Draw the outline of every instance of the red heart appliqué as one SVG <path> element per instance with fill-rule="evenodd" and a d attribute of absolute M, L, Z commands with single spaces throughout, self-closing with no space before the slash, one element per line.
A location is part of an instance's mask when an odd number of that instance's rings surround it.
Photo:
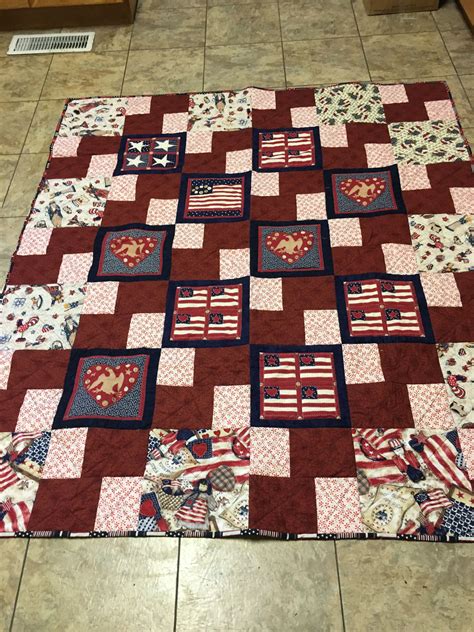
<path fill-rule="evenodd" d="M 155 251 L 158 242 L 157 238 L 151 237 L 137 237 L 125 236 L 114 238 L 110 241 L 110 250 L 116 257 L 130 268 L 135 267 Z"/>
<path fill-rule="evenodd" d="M 139 376 L 139 367 L 133 363 L 119 364 L 113 367 L 105 364 L 99 363 L 87 369 L 83 379 L 84 387 L 97 404 L 103 408 L 107 408 L 124 398 L 134 387 Z"/>
<path fill-rule="evenodd" d="M 340 181 L 340 191 L 347 197 L 355 201 L 363 206 L 367 206 L 375 200 L 385 191 L 386 185 L 385 181 L 381 178 L 375 177 L 371 177 L 367 178 L 350 178 Z"/>
<path fill-rule="evenodd" d="M 208 448 L 207 443 L 203 442 L 198 442 L 200 443 L 195 443 L 192 447 L 193 452 L 196 457 L 201 458 L 206 454 Z"/>
<path fill-rule="evenodd" d="M 294 263 L 309 253 L 314 244 L 314 235 L 308 231 L 300 230 L 289 233 L 276 231 L 267 235 L 266 240 L 266 247 L 271 252 L 287 263 L 291 264 Z"/>

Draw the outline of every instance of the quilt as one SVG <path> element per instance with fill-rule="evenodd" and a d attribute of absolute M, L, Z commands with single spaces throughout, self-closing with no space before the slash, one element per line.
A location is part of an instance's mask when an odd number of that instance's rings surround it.
<path fill-rule="evenodd" d="M 411 84 L 358 83 L 277 91 L 256 88 L 212 93 L 69 99 L 58 124 L 44 176 L 25 223 L 0 302 L 0 536 L 265 536 L 283 539 L 388 537 L 406 540 L 458 541 L 474 539 L 474 306 L 473 302 L 474 188 L 471 155 L 445 82 Z"/>

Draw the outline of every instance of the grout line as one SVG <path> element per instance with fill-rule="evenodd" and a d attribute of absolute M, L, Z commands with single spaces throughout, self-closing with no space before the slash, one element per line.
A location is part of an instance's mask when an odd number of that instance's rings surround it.
<path fill-rule="evenodd" d="M 14 620 L 16 612 L 18 600 L 24 572 L 30 543 L 30 538 L 28 538 L 22 565 L 20 576 L 18 584 L 18 588 L 16 594 L 14 604 L 12 615 L 9 628 L 9 632 L 12 632 Z"/>
<path fill-rule="evenodd" d="M 353 2 L 351 2 L 351 7 L 355 23 L 358 36 L 360 44 L 363 54 L 366 65 L 368 75 L 370 80 L 373 81 L 373 80 L 366 54 L 365 49 L 363 44 L 363 40 L 360 32 L 356 14 L 355 11 Z"/>
<path fill-rule="evenodd" d="M 282 52 L 283 69 L 284 73 L 285 84 L 285 88 L 288 88 L 288 86 L 286 68 L 285 55 L 283 41 L 282 26 L 281 22 L 280 5 L 279 0 L 277 0 L 277 8 L 279 24 L 280 34 L 280 41 Z"/>
<path fill-rule="evenodd" d="M 120 95 L 123 96 L 123 90 L 125 79 L 127 69 L 128 65 L 129 57 L 134 30 L 136 17 L 136 13 L 138 12 L 138 4 L 137 2 L 136 10 L 134 15 L 134 19 L 132 25 L 132 29 L 130 35 L 129 43 L 127 51 L 127 55 L 125 63 L 123 75 L 120 92 Z"/>
<path fill-rule="evenodd" d="M 439 28 L 438 23 L 434 20 L 436 25 L 437 31 L 440 37 L 448 57 L 454 69 L 455 73 L 461 84 L 462 86 L 462 83 L 459 77 L 458 71 L 456 66 L 454 63 L 443 36 L 443 34 Z"/>
<path fill-rule="evenodd" d="M 206 0 L 205 19 L 204 43 L 203 58 L 202 84 L 202 90 L 204 93 L 205 79 L 206 58 L 207 38 L 207 29 L 208 7 L 208 0 Z"/>
<path fill-rule="evenodd" d="M 176 581 L 175 596 L 174 613 L 174 617 L 173 632 L 176 632 L 177 628 L 178 603 L 179 578 L 180 560 L 181 538 L 178 538 L 178 545 L 177 564 Z"/>
<path fill-rule="evenodd" d="M 55 56 L 56 55 L 52 54 L 51 57 L 50 63 L 48 67 L 48 69 L 45 75 L 44 81 L 43 82 L 38 100 L 39 101 L 41 100 L 46 82 Z"/>
<path fill-rule="evenodd" d="M 342 596 L 342 589 L 340 579 L 339 567 L 337 551 L 337 547 L 336 540 L 333 541 L 335 554 L 336 566 L 337 576 L 339 592 L 342 620 L 343 628 L 343 632 L 346 632 L 345 617 L 344 612 L 344 608 Z"/>

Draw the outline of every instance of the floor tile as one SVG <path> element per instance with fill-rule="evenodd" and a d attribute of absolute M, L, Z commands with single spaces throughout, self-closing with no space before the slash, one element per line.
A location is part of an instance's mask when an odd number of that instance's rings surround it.
<path fill-rule="evenodd" d="M 229 4 L 235 5 L 258 4 L 273 3 L 275 0 L 207 0 L 208 6 L 209 7 L 217 6 L 222 5 L 231 5 Z M 167 0 L 172 1 L 174 0 Z"/>
<path fill-rule="evenodd" d="M 454 630 L 469 630 L 467 610 L 471 595 L 474 566 L 474 549 L 468 545 L 453 545 L 430 543 L 371 541 L 360 542 L 349 541 L 336 543 L 344 613 L 347 629 L 353 632 L 373 632 L 380 630 L 391 632 L 420 629 L 447 632 Z"/>
<path fill-rule="evenodd" d="M 7 276 L 10 266 L 10 260 L 8 259 L 0 259 L 0 291 L 3 290 L 3 286 L 5 285 Z M 2 622 L 1 617 L 0 619 L 0 630 L 2 630 L 1 626 Z M 7 600 L 8 598 L 8 594 L 6 598 Z M 0 602 L 0 607 L 1 605 L 1 600 Z"/>
<path fill-rule="evenodd" d="M 17 606 L 13 628 L 17 632 L 24 632 L 42 630 L 59 630 L 66 632 L 81 630 L 99 630 L 106 632 L 115 630 L 140 631 L 148 629 L 157 629 L 164 632 L 173 630 L 178 541 L 166 538 L 116 538 L 104 540 L 33 540 L 30 544 Z"/>
<path fill-rule="evenodd" d="M 243 7 L 239 5 L 226 5 L 210 7 L 207 12 L 206 46 L 221 45 L 274 42 L 280 40 L 280 28 L 277 2 L 272 4 L 248 4 Z"/>
<path fill-rule="evenodd" d="M 11 103 L 4 103 L 0 102 L 0 154 L 5 154 L 20 153 L 36 106 L 36 101 L 17 102 L 13 107 Z"/>
<path fill-rule="evenodd" d="M 0 101 L 7 101 L 5 102 L 36 100 L 40 97 L 42 87 L 51 62 L 51 55 L 31 55 L 29 56 L 0 57 L 0 76 L 2 79 L 0 82 Z"/>
<path fill-rule="evenodd" d="M 457 5 L 456 0 L 445 0 L 439 4 L 441 5 L 438 10 L 432 12 L 433 17 L 440 31 L 443 31 L 463 28 L 468 29 L 467 25 Z"/>
<path fill-rule="evenodd" d="M 424 75 L 429 76 L 438 74 L 456 74 L 450 61 L 439 33 L 415 33 L 407 35 L 386 35 L 362 37 L 363 44 L 372 80 L 384 80 L 389 76 L 397 73 L 409 77 Z"/>
<path fill-rule="evenodd" d="M 0 229 L 3 236 L 0 242 L 0 260 L 5 260 L 9 261 L 16 249 L 21 231 L 23 227 L 25 219 L 24 217 L 0 217 Z"/>
<path fill-rule="evenodd" d="M 26 540 L 20 539 L 5 539 L 0 542 L 1 559 L 0 570 L 0 630 L 8 630 L 10 625 L 16 596 L 20 579 L 27 542 Z M 0 288 L 3 284 L 2 277 L 2 265 L 0 260 Z"/>
<path fill-rule="evenodd" d="M 467 74 L 472 73 L 474 56 L 474 39 L 469 31 L 465 29 L 457 30 L 443 32 L 442 36 L 452 61 L 456 69 L 459 74 Z"/>
<path fill-rule="evenodd" d="M 474 127 L 470 128 L 463 128 L 465 136 L 470 146 L 472 151 L 474 152 Z"/>
<path fill-rule="evenodd" d="M 171 48 L 196 47 L 204 45 L 206 12 L 198 7 L 185 7 L 179 6 L 171 11 L 167 8 L 158 6 L 150 0 L 144 0 L 139 7 L 136 16 L 132 37 L 131 46 L 132 50 L 150 49 L 159 51 Z M 161 57 L 165 57 L 164 52 Z"/>
<path fill-rule="evenodd" d="M 285 86 L 285 78 L 281 43 L 274 43 L 262 44 L 207 47 L 205 51 L 205 67 L 204 90 L 216 90 L 233 89 L 251 86 L 275 88 Z"/>
<path fill-rule="evenodd" d="M 314 85 L 326 83 L 333 83 L 350 81 L 369 80 L 369 76 L 359 38 L 337 38 L 331 41 L 326 39 L 291 42 L 283 42 L 286 73 L 288 86 Z"/>
<path fill-rule="evenodd" d="M 0 204 L 2 204 L 6 195 L 18 161 L 20 156 L 16 155 L 12 155 L 8 156 L 0 155 Z"/>
<path fill-rule="evenodd" d="M 165 57 L 161 51 L 146 51 L 146 55 L 140 51 L 130 51 L 123 88 L 123 94 L 134 95 L 146 93 L 153 94 L 172 92 L 200 91 L 202 89 L 204 56 L 204 48 L 185 48 L 181 49 L 169 49 Z"/>
<path fill-rule="evenodd" d="M 460 79 L 468 97 L 474 108 L 474 74 L 470 75 L 460 75 Z"/>
<path fill-rule="evenodd" d="M 23 151 L 23 153 L 33 153 L 48 152 L 53 138 L 54 132 L 61 116 L 65 101 L 62 99 L 57 100 L 51 100 L 39 101 L 30 126 Z"/>
<path fill-rule="evenodd" d="M 353 0 L 353 6 L 360 34 L 362 35 L 374 35 L 395 34 L 423 32 L 436 31 L 437 27 L 430 12 L 421 12 L 397 13 L 382 15 L 376 15 L 368 16 L 364 7 L 363 0 Z"/>
<path fill-rule="evenodd" d="M 287 41 L 292 40 L 306 40 L 318 38 L 357 35 L 357 29 L 351 5 L 350 0 L 318 0 L 311 2 L 305 0 L 287 1 L 280 2 L 280 10 L 282 34 L 282 39 Z"/>
<path fill-rule="evenodd" d="M 100 95 L 111 95 L 120 93 L 127 55 L 126 51 L 106 53 L 75 53 L 64 55 L 55 55 L 46 79 L 41 98 L 46 99 L 56 99 L 81 96 L 82 97 Z"/>
<path fill-rule="evenodd" d="M 25 216 L 29 211 L 33 200 L 36 194 L 38 186 L 42 178 L 48 157 L 48 154 L 42 153 L 37 154 L 25 154 L 21 155 L 7 195 L 4 201 L 5 206 L 17 208 L 16 216 Z"/>
<path fill-rule="evenodd" d="M 293 542 L 234 540 L 230 541 L 194 540 L 188 539 L 181 542 L 180 568 L 178 598 L 177 632 L 219 630 L 230 632 L 249 632 L 256 631 L 275 632 L 283 630 L 309 630 L 340 631 L 342 626 L 334 546 L 333 542 Z"/>
<path fill-rule="evenodd" d="M 119 51 L 128 50 L 130 43 L 133 25 L 124 25 L 122 26 L 116 25 L 114 26 L 95 26 L 91 28 L 95 33 L 93 48 L 93 52 L 98 53 Z M 89 30 L 83 27 L 73 28 L 64 28 L 61 32 L 83 32 Z"/>

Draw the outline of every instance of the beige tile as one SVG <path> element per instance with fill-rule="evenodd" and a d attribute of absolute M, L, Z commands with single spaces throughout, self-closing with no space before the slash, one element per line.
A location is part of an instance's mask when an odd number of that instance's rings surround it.
<path fill-rule="evenodd" d="M 165 632 L 171 631 L 173 627 L 178 541 L 166 538 L 116 538 L 104 540 L 33 540 L 30 544 L 17 606 L 13 628 L 17 632 L 56 630 L 63 632 L 76 632 L 80 630 L 98 630 L 105 632 L 120 630 L 131 632 L 156 629 Z"/>
<path fill-rule="evenodd" d="M 95 32 L 95 36 L 93 46 L 93 52 L 98 53 L 120 51 L 124 51 L 128 50 L 131 38 L 133 25 L 127 25 L 121 26 L 115 25 L 113 26 L 96 26 L 90 29 Z M 83 27 L 81 28 L 64 28 L 61 32 L 83 32 L 89 30 Z"/>
<path fill-rule="evenodd" d="M 263 43 L 250 45 L 240 46 L 239 45 L 227 46 L 207 47 L 205 51 L 205 66 L 204 89 L 209 90 L 235 89 L 250 86 L 266 87 L 270 88 L 285 87 L 284 69 L 281 43 Z"/>
<path fill-rule="evenodd" d="M 353 0 L 353 6 L 360 34 L 363 35 L 373 35 L 396 34 L 436 31 L 436 25 L 430 12 L 421 12 L 397 13 L 382 15 L 367 15 L 363 4 L 363 0 Z"/>
<path fill-rule="evenodd" d="M 278 10 L 278 4 L 247 4 L 244 11 L 240 5 L 227 5 L 210 7 L 207 12 L 206 46 L 235 44 L 258 43 L 281 41 L 280 28 Z"/>
<path fill-rule="evenodd" d="M 20 156 L 16 155 L 12 155 L 8 156 L 0 155 L 0 204 L 3 204 L 6 195 L 18 161 Z"/>
<path fill-rule="evenodd" d="M 368 80 L 369 76 L 359 38 L 338 38 L 331 40 L 324 39 L 307 41 L 283 42 L 286 73 L 288 86 L 314 85 L 319 84 L 351 81 Z"/>
<path fill-rule="evenodd" d="M 190 48 L 182 49 L 168 49 L 165 57 L 161 51 L 147 51 L 145 55 L 139 51 L 130 51 L 123 88 L 123 94 L 130 95 L 148 93 L 154 94 L 172 92 L 200 91 L 202 87 L 204 58 L 204 48 L 195 49 Z"/>
<path fill-rule="evenodd" d="M 0 259 L 0 291 L 2 291 L 4 286 L 6 283 L 7 276 L 10 268 L 10 261 L 7 259 Z M 10 610 L 4 608 L 0 598 L 0 602 L 1 612 L 5 610 L 7 617 Z M 3 632 L 3 627 L 2 629 L 3 622 L 0 613 L 0 630 Z M 9 600 L 8 599 L 8 595 L 7 593 L 5 601 Z M 10 607 L 14 606 L 11 602 Z M 5 627 L 5 631 L 9 628 Z M 1 589 L 0 590 L 0 597 L 1 597 Z"/>
<path fill-rule="evenodd" d="M 223 5 L 239 5 L 256 4 L 260 4 L 271 3 L 275 0 L 208 0 L 208 7 L 218 6 Z M 174 0 L 167 0 L 172 2 Z"/>
<path fill-rule="evenodd" d="M 4 154 L 21 153 L 22 147 L 37 103 L 33 101 L 25 101 L 27 102 L 7 103 L 0 102 L 0 154 Z"/>
<path fill-rule="evenodd" d="M 37 100 L 40 96 L 42 87 L 51 62 L 51 55 L 32 55 L 28 56 L 0 57 L 0 101 L 20 101 Z"/>
<path fill-rule="evenodd" d="M 16 216 L 25 216 L 29 211 L 44 172 L 48 156 L 45 152 L 37 154 L 25 154 L 21 155 L 7 195 L 4 201 L 4 205 L 12 209 L 16 207 L 17 211 Z"/>
<path fill-rule="evenodd" d="M 469 604 L 472 599 L 472 578 L 474 570 L 474 548 L 469 546 L 428 543 L 372 541 L 359 542 L 350 541 L 336 543 L 344 613 L 347 629 L 353 632 L 370 632 L 378 630 L 389 632 L 420 629 L 447 632 L 455 630 L 469 631 Z"/>
<path fill-rule="evenodd" d="M 308 40 L 318 38 L 329 38 L 339 36 L 357 36 L 357 29 L 350 0 L 302 0 L 290 1 L 280 2 L 280 10 L 282 33 L 283 40 Z"/>
<path fill-rule="evenodd" d="M 0 260 L 7 260 L 8 262 L 18 246 L 19 237 L 23 227 L 25 218 L 23 217 L 10 217 L 8 218 L 0 217 L 0 231 L 2 234 L 2 238 L 0 241 Z M 2 543 L 0 541 L 0 548 Z"/>
<path fill-rule="evenodd" d="M 456 74 L 450 61 L 439 33 L 417 33 L 405 35 L 387 35 L 363 37 L 362 40 L 372 80 L 385 80 L 389 75 L 401 74 L 407 77 L 439 75 L 440 74 Z"/>
<path fill-rule="evenodd" d="M 187 8 L 192 7 L 206 7 L 206 0 L 154 0 L 155 4 L 160 7 L 168 7 L 172 8 L 179 7 L 183 7 Z"/>
<path fill-rule="evenodd" d="M 0 565 L 0 631 L 8 630 L 10 625 L 16 596 L 20 579 L 21 573 L 27 541 L 22 539 L 3 539 L 0 543 L 0 555 L 2 561 Z M 6 273 L 2 262 L 0 259 L 0 291 L 1 291 Z"/>
<path fill-rule="evenodd" d="M 333 542 L 292 542 L 237 540 L 228 541 L 196 540 L 182 540 L 181 547 L 178 601 L 177 632 L 202 632 L 210 630 L 233 632 L 279 632 L 286 630 L 317 631 L 342 631 L 342 624 L 335 557 Z"/>
<path fill-rule="evenodd" d="M 467 74 L 472 73 L 474 61 L 474 39 L 468 30 L 462 30 L 448 31 L 441 33 L 452 61 L 456 69 L 459 74 Z"/>
<path fill-rule="evenodd" d="M 33 153 L 48 152 L 65 103 L 63 99 L 58 100 L 51 100 L 39 101 L 31 123 L 24 148 L 22 153 Z"/>
<path fill-rule="evenodd" d="M 468 97 L 474 108 L 474 74 L 470 75 L 460 75 L 460 79 Z"/>
<path fill-rule="evenodd" d="M 149 49 L 157 51 L 171 48 L 196 47 L 204 45 L 206 12 L 198 7 L 178 7 L 171 10 L 167 7 L 162 8 L 149 0 L 144 0 L 140 6 L 136 16 L 132 37 L 131 46 L 132 50 Z M 162 58 L 166 58 L 162 52 Z"/>
<path fill-rule="evenodd" d="M 474 127 L 470 128 L 464 128 L 463 127 L 465 136 L 472 150 L 474 151 Z"/>
<path fill-rule="evenodd" d="M 438 10 L 432 12 L 433 17 L 440 31 L 443 31 L 463 28 L 468 29 L 467 25 L 456 3 L 456 0 L 445 0 L 439 4 L 440 6 Z"/>
<path fill-rule="evenodd" d="M 77 53 L 54 56 L 41 96 L 42 99 L 61 99 L 71 97 L 84 97 L 98 95 L 112 95 L 120 93 L 125 65 L 127 57 L 127 51 L 106 53 Z"/>

